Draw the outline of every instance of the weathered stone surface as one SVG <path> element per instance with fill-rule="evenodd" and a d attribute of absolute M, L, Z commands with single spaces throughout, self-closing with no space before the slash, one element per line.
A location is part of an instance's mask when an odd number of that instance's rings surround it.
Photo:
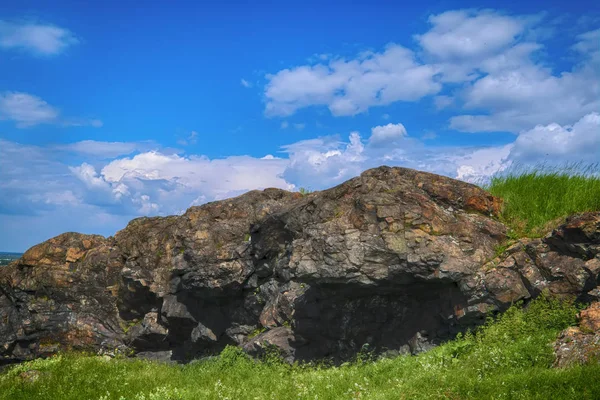
<path fill-rule="evenodd" d="M 579 316 L 580 320 L 579 325 L 581 329 L 585 332 L 593 332 L 600 331 L 600 302 L 595 302 L 585 309 L 580 312 Z"/>
<path fill-rule="evenodd" d="M 243 347 L 244 351 L 253 356 L 259 357 L 265 355 L 269 350 L 273 350 L 286 361 L 292 363 L 295 359 L 295 352 L 298 345 L 296 342 L 296 338 L 292 330 L 286 327 L 276 327 L 248 340 Z"/>
<path fill-rule="evenodd" d="M 420 352 L 483 320 L 488 312 L 507 308 L 514 301 L 535 297 L 545 288 L 555 295 L 593 298 L 600 268 L 598 212 L 575 216 L 544 239 L 522 241 L 509 248 L 503 256 L 491 261 L 498 245 L 506 240 L 506 227 L 494 218 L 500 212 L 501 202 L 476 186 L 436 175 L 400 168 L 380 167 L 333 188 L 304 196 L 276 189 L 250 192 L 235 198 L 193 207 L 181 216 L 138 218 L 112 238 L 68 233 L 33 247 L 19 260 L 0 270 L 0 357 L 7 363 L 51 354 L 62 349 L 86 349 L 108 354 L 123 352 L 149 358 L 184 361 L 215 354 L 228 345 L 238 345 L 258 355 L 266 344 L 279 347 L 288 360 L 331 358 L 338 360 L 351 358 L 366 345 L 375 352 Z M 262 335 L 249 339 L 257 329 L 267 329 Z"/>
<path fill-rule="evenodd" d="M 600 362 L 600 302 L 594 302 L 586 309 L 581 311 L 579 315 L 579 326 L 575 327 L 571 327 L 563 331 L 555 343 L 554 348 L 556 357 L 554 366 L 559 367 L 566 367 L 594 362 L 596 363 Z"/>
<path fill-rule="evenodd" d="M 482 283 L 486 290 L 492 294 L 495 304 L 500 307 L 536 296 L 545 288 L 552 296 L 586 302 L 596 299 L 600 270 L 600 212 L 579 214 L 567 218 L 566 222 L 541 239 L 523 239 L 512 246 L 502 255 L 484 265 L 481 271 L 476 274 L 472 280 Z"/>

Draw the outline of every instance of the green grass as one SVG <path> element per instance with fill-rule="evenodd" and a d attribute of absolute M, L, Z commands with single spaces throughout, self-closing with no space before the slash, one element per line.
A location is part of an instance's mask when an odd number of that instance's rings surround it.
<path fill-rule="evenodd" d="M 303 195 L 307 195 L 313 192 L 313 191 L 307 188 L 301 187 L 300 187 L 298 191 L 300 193 Z"/>
<path fill-rule="evenodd" d="M 484 186 L 491 194 L 500 197 L 504 200 L 504 207 L 501 218 L 511 228 L 513 237 L 539 237 L 544 235 L 558 219 L 580 212 L 600 210 L 600 167 L 597 163 L 592 165 L 573 164 L 558 168 L 553 168 L 541 165 L 533 169 L 514 168 L 507 172 L 494 176 L 489 184 Z"/>
<path fill-rule="evenodd" d="M 577 310 L 573 305 L 540 298 L 524 309 L 518 305 L 510 309 L 495 321 L 491 321 L 473 334 L 467 334 L 421 355 L 348 363 L 342 366 L 286 365 L 272 358 L 262 361 L 251 360 L 235 347 L 227 348 L 219 357 L 186 365 L 169 365 L 146 361 L 123 359 L 104 359 L 99 357 L 68 354 L 18 365 L 0 375 L 0 399 L 78 399 L 130 399 L 134 400 L 153 399 L 433 399 L 600 399 L 600 364 L 581 366 L 566 369 L 552 369 L 553 353 L 550 345 L 560 330 L 574 323 Z M 39 377 L 34 383 L 22 378 L 22 373 L 31 369 L 39 371 Z"/>

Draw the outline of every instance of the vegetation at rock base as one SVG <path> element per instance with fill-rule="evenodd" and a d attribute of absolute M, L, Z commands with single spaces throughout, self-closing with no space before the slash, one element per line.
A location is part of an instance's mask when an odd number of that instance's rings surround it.
<path fill-rule="evenodd" d="M 511 228 L 513 237 L 539 237 L 547 233 L 549 226 L 555 224 L 556 220 L 578 212 L 593 211 L 600 210 L 600 165 L 571 164 L 559 168 L 540 165 L 532 169 L 516 167 L 492 177 L 491 182 L 483 187 L 490 193 L 504 199 L 504 208 L 501 220 Z"/>
<path fill-rule="evenodd" d="M 313 191 L 307 188 L 301 187 L 300 187 L 298 191 L 300 193 L 303 195 L 306 195 L 312 193 Z"/>
<path fill-rule="evenodd" d="M 515 305 L 495 320 L 491 320 L 475 332 L 467 334 L 418 356 L 401 356 L 393 358 L 370 359 L 362 355 L 354 362 L 338 366 L 285 364 L 270 356 L 260 361 L 251 359 L 235 347 L 227 347 L 219 357 L 182 365 L 177 365 L 130 359 L 108 359 L 97 356 L 66 354 L 21 364 L 10 368 L 0 376 L 0 399 L 92 399 L 96 400 L 121 399 L 332 399 L 505 399 L 600 399 L 600 364 L 560 369 L 552 368 L 553 352 L 550 345 L 560 330 L 574 323 L 577 309 L 571 304 L 541 297 L 525 308 Z"/>

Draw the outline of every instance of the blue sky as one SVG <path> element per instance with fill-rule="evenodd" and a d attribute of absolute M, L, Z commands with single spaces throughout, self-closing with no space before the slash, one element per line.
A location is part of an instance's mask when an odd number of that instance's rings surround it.
<path fill-rule="evenodd" d="M 304 2 L 293 6 L 288 2 L 175 2 L 146 2 L 142 8 L 134 2 L 99 2 L 92 6 L 76 1 L 22 1 L 0 7 L 0 250 L 20 251 L 67 230 L 112 235 L 135 216 L 178 214 L 188 207 L 266 187 L 323 189 L 344 181 L 369 168 L 384 164 L 411 167 L 477 183 L 513 164 L 600 162 L 600 7 L 591 2 L 563 1 L 503 2 L 500 10 L 497 2 L 441 1 L 404 4 L 388 1 L 334 2 Z"/>

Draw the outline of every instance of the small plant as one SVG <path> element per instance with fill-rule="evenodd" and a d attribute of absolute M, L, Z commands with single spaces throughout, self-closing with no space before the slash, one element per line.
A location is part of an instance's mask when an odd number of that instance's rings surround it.
<path fill-rule="evenodd" d="M 250 339 L 251 339 L 258 336 L 266 331 L 266 328 L 261 326 L 262 327 L 257 328 L 250 333 L 247 337 Z"/>
<path fill-rule="evenodd" d="M 132 319 L 134 320 L 120 320 L 119 322 L 123 333 L 127 334 L 134 326 L 138 325 L 142 322 L 141 321 L 137 319 Z"/>
<path fill-rule="evenodd" d="M 302 187 L 300 187 L 298 191 L 300 193 L 304 196 L 305 195 L 307 195 L 313 192 L 312 190 Z"/>

